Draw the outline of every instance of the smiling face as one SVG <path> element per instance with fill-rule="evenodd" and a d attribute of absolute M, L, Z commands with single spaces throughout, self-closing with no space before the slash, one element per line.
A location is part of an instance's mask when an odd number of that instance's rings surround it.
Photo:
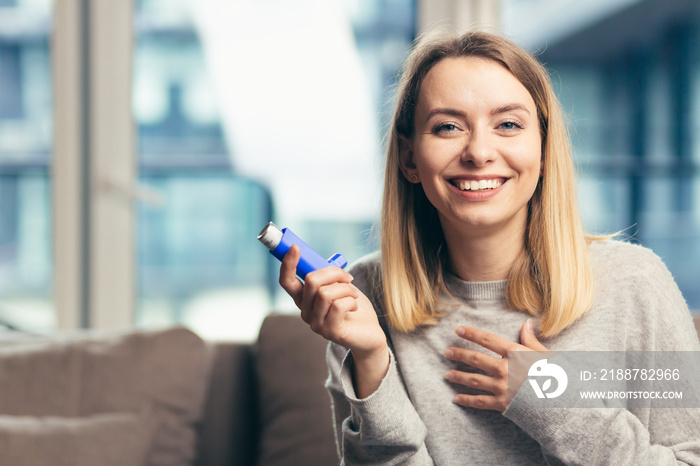
<path fill-rule="evenodd" d="M 512 73 L 496 62 L 487 59 L 472 57 L 444 58 L 432 67 L 422 82 L 414 119 L 413 135 L 404 141 L 400 154 L 401 171 L 408 180 L 419 180 L 428 199 L 438 211 L 444 234 L 447 238 L 457 235 L 461 237 L 503 233 L 523 236 L 526 227 L 528 204 L 536 188 L 541 172 L 541 138 L 536 106 L 530 94 Z"/>

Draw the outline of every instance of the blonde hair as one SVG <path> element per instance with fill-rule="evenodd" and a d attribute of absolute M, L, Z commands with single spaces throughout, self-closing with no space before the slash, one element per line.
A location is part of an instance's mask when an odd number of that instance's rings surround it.
<path fill-rule="evenodd" d="M 397 90 L 397 104 L 388 136 L 388 140 L 381 224 L 382 276 L 385 306 L 391 326 L 408 333 L 419 326 L 436 324 L 441 315 L 439 309 L 441 292 L 449 294 L 444 279 L 444 270 L 448 260 L 447 248 L 437 212 L 425 195 L 420 184 L 412 184 L 405 179 L 399 168 L 399 154 L 401 138 L 410 138 L 413 134 L 415 110 L 422 82 L 432 67 L 443 58 L 467 56 L 493 60 L 508 69 L 528 90 L 536 104 L 542 141 L 543 173 L 530 202 L 524 249 L 512 266 L 507 280 L 506 297 L 508 306 L 539 317 L 540 335 L 547 337 L 556 335 L 579 318 L 590 308 L 593 299 L 592 272 L 587 244 L 595 238 L 584 235 L 579 215 L 575 187 L 575 170 L 564 116 L 545 69 L 537 60 L 507 39 L 485 32 L 471 32 L 458 36 L 423 37 L 419 40 L 404 65 Z"/>

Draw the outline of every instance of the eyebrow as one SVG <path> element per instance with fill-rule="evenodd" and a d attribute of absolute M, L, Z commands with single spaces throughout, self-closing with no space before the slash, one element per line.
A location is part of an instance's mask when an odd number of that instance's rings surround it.
<path fill-rule="evenodd" d="M 436 108 L 429 112 L 427 116 L 426 121 L 430 120 L 434 115 L 441 114 L 463 117 L 465 116 L 465 113 L 455 109 L 449 108 Z"/>
<path fill-rule="evenodd" d="M 512 103 L 496 108 L 492 110 L 491 114 L 494 115 L 505 113 L 518 110 L 526 112 L 528 115 L 530 112 L 524 105 L 516 103 Z"/>
<path fill-rule="evenodd" d="M 493 109 L 491 112 L 492 115 L 496 115 L 513 111 L 523 111 L 530 115 L 530 112 L 524 105 L 516 103 L 511 103 Z M 427 116 L 426 121 L 430 120 L 434 115 L 441 114 L 463 117 L 466 116 L 464 112 L 451 108 L 436 108 L 429 112 Z"/>

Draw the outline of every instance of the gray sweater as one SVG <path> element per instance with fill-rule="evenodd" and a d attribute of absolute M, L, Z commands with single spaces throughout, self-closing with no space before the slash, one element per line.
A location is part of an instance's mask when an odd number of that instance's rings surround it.
<path fill-rule="evenodd" d="M 327 384 L 332 400 L 339 454 L 345 464 L 425 464 L 448 465 L 479 464 L 650 464 L 700 464 L 700 408 L 686 409 L 533 409 L 520 389 L 504 413 L 460 407 L 452 402 L 455 394 L 468 390 L 446 380 L 445 374 L 458 364 L 445 358 L 442 353 L 450 346 L 470 347 L 486 353 L 491 352 L 457 336 L 454 330 L 460 325 L 473 326 L 519 343 L 519 330 L 529 315 L 508 309 L 505 300 L 505 281 L 476 283 L 449 276 L 447 285 L 460 303 L 445 308 L 446 314 L 436 326 L 425 327 L 408 334 L 388 329 L 391 345 L 391 365 L 379 388 L 362 401 L 355 396 L 352 379 L 352 354 L 344 348 L 331 343 L 327 356 L 330 375 Z M 660 259 L 647 249 L 622 242 L 606 240 L 590 245 L 595 277 L 595 298 L 593 306 L 585 316 L 556 337 L 541 341 L 551 351 L 647 351 L 700 350 L 700 345 L 686 304 L 671 275 Z M 370 298 L 384 326 L 379 255 L 375 253 L 362 259 L 351 268 L 355 284 Z"/>

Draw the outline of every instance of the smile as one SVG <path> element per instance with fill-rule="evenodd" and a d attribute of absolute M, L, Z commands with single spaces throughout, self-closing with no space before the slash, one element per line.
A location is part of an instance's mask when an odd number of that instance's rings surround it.
<path fill-rule="evenodd" d="M 455 179 L 450 181 L 453 185 L 462 191 L 485 191 L 495 189 L 499 187 L 503 184 L 503 179 L 491 179 L 471 180 Z"/>

